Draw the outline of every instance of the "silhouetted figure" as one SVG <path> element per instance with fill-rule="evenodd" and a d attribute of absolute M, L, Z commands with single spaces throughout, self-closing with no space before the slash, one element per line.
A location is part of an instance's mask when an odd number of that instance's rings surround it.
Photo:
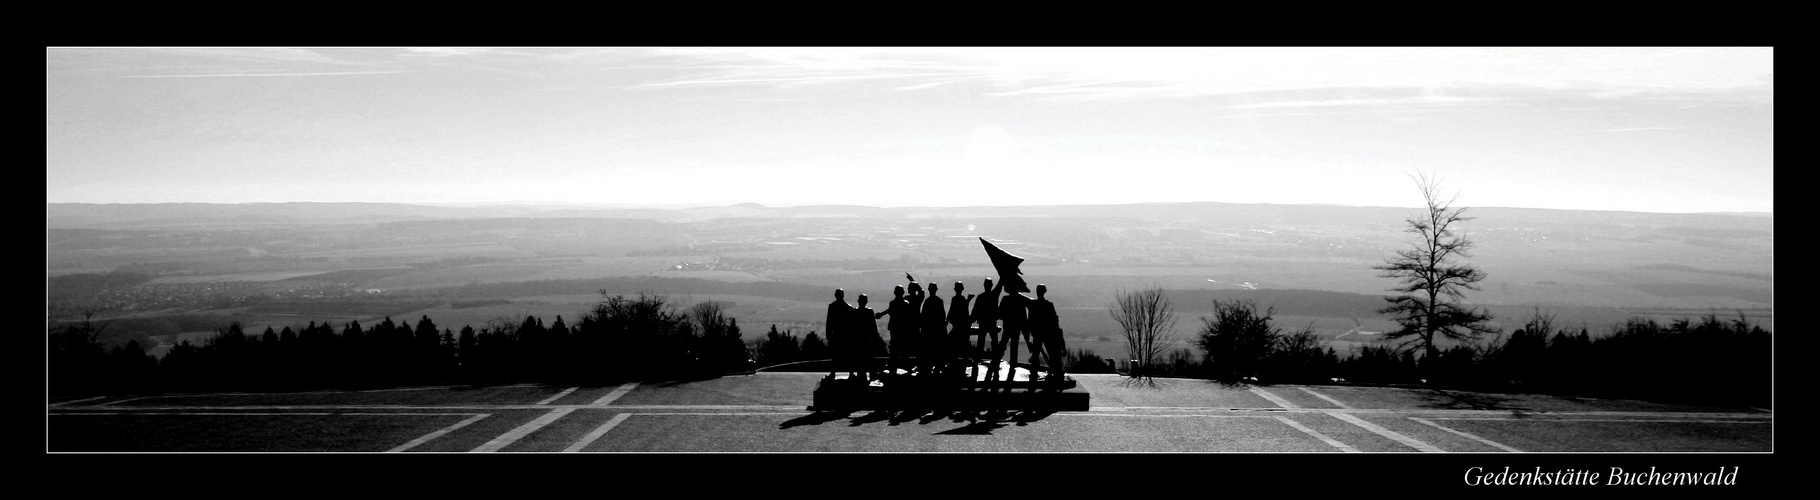
<path fill-rule="evenodd" d="M 928 288 L 928 294 L 923 301 L 921 313 L 920 330 L 921 334 L 917 352 L 919 369 L 925 377 L 932 377 L 942 357 L 942 344 L 946 337 L 946 317 L 947 313 L 944 301 L 938 294 L 939 286 L 931 282 Z"/>
<path fill-rule="evenodd" d="M 971 352 L 971 337 L 976 331 L 972 326 L 971 316 L 969 312 L 969 302 L 973 296 L 964 294 L 964 286 L 963 282 L 955 281 L 954 286 L 954 295 L 950 300 L 947 321 L 950 331 L 942 342 L 943 356 L 949 358 L 964 358 L 969 359 L 975 356 Z M 973 363 L 969 361 L 965 366 L 970 367 Z"/>
<path fill-rule="evenodd" d="M 1048 380 L 1060 381 L 1063 374 L 1063 363 L 1065 356 L 1065 347 L 1057 313 L 1054 304 L 1045 298 L 1046 285 L 1040 284 L 1036 287 L 1037 298 L 1027 303 L 1028 315 L 1027 325 L 1035 344 L 1032 349 L 1032 359 L 1040 351 L 1044 358 L 1044 364 L 1049 370 Z"/>
<path fill-rule="evenodd" d="M 844 289 L 836 289 L 835 300 L 828 305 L 825 323 L 825 334 L 832 356 L 831 377 L 836 371 L 847 370 L 851 376 L 857 376 L 859 368 L 855 367 L 854 356 L 858 351 L 856 343 L 852 340 L 849 325 L 855 309 L 844 300 Z"/>
<path fill-rule="evenodd" d="M 879 375 L 876 357 L 882 354 L 880 348 L 883 344 L 875 321 L 878 316 L 868 305 L 868 295 L 860 294 L 857 298 L 857 306 L 853 311 L 851 322 L 846 328 L 858 366 L 867 380 L 877 380 Z"/>
<path fill-rule="evenodd" d="M 920 362 L 922 319 L 922 304 L 926 297 L 923 287 L 918 282 L 912 281 L 907 284 L 906 299 L 908 303 L 909 314 L 906 315 L 906 327 L 909 333 L 906 334 L 905 355 L 911 359 L 912 366 L 905 367 L 908 370 L 915 367 L 915 363 Z M 911 276 L 906 274 L 907 279 Z"/>
<path fill-rule="evenodd" d="M 1002 324 L 1002 334 L 1000 340 L 1008 350 L 1008 357 L 1003 359 L 1014 364 L 1018 358 L 1018 345 L 1021 338 L 1025 339 L 1025 343 L 1029 343 L 1027 339 L 1026 324 L 1026 306 L 1030 299 L 1019 293 L 1007 293 L 1001 301 L 997 312 Z M 1002 347 L 998 352 L 1006 352 Z"/>
<path fill-rule="evenodd" d="M 875 317 L 892 316 L 886 325 L 891 338 L 889 339 L 891 364 L 889 368 L 894 370 L 905 367 L 905 358 L 910 355 L 910 351 L 917 328 L 917 313 L 906 294 L 905 286 L 898 286 L 893 289 L 894 298 L 889 302 L 886 310 L 878 313 Z"/>
<path fill-rule="evenodd" d="M 969 303 L 974 296 L 970 294 L 964 294 L 964 283 L 957 281 L 954 285 L 954 293 L 950 301 L 947 322 L 950 326 L 951 334 L 958 335 L 963 334 L 965 330 L 971 326 L 972 322 L 969 310 Z"/>
<path fill-rule="evenodd" d="M 973 299 L 973 306 L 971 319 L 982 332 L 980 340 L 976 345 L 982 355 L 989 353 L 995 353 L 998 348 L 998 309 L 1002 287 L 995 287 L 992 278 L 985 278 L 984 283 L 984 291 Z"/>

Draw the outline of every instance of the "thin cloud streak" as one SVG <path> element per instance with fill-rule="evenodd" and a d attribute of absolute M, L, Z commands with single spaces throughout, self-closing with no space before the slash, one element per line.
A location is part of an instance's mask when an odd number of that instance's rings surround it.
<path fill-rule="evenodd" d="M 935 73 L 933 74 L 891 74 L 869 75 L 828 75 L 793 77 L 763 78 L 733 79 L 701 79 L 646 83 L 634 86 L 640 88 L 698 85 L 718 85 L 760 83 L 824 82 L 857 80 L 880 79 L 963 76 L 950 73 Z M 948 82 L 935 82 L 939 84 Z"/>
<path fill-rule="evenodd" d="M 1643 131 L 1668 130 L 1676 130 L 1690 128 L 1688 127 L 1636 127 L 1634 128 L 1625 128 L 1598 130 L 1590 131 L 1592 133 L 1617 133 Z"/>
<path fill-rule="evenodd" d="M 395 74 L 406 73 L 403 71 L 365 71 L 361 72 L 323 72 L 301 73 L 244 73 L 210 74 L 172 75 L 138 75 L 120 76 L 116 78 L 131 79 L 178 78 L 228 78 L 251 77 L 303 77 L 326 76 L 370 75 L 385 74 Z"/>
<path fill-rule="evenodd" d="M 1504 100 L 1493 98 L 1475 98 L 1444 96 L 1423 96 L 1412 98 L 1378 99 L 1343 99 L 1308 101 L 1284 101 L 1226 106 L 1223 109 L 1252 109 L 1357 106 L 1410 105 L 1471 103 Z"/>

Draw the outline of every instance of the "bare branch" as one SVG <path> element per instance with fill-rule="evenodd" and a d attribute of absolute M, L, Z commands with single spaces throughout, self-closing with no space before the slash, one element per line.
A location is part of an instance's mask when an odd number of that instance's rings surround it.
<path fill-rule="evenodd" d="M 1145 365 L 1150 365 L 1176 344 L 1174 329 L 1176 321 L 1172 305 L 1160 287 L 1154 286 L 1142 290 L 1119 292 L 1109 312 L 1122 329 L 1130 357 Z"/>
<path fill-rule="evenodd" d="M 1486 279 L 1486 274 L 1477 268 L 1455 261 L 1470 257 L 1467 251 L 1474 243 L 1458 230 L 1460 223 L 1475 219 L 1465 215 L 1466 209 L 1453 206 L 1458 197 L 1458 192 L 1444 197 L 1439 180 L 1426 172 L 1411 175 L 1424 198 L 1425 212 L 1422 216 L 1408 218 L 1406 231 L 1421 238 L 1409 249 L 1398 251 L 1394 257 L 1372 268 L 1380 271 L 1379 277 L 1395 279 L 1400 284 L 1390 289 L 1403 295 L 1387 298 L 1389 304 L 1378 312 L 1392 315 L 1401 327 L 1395 332 L 1387 333 L 1388 338 L 1411 338 L 1408 342 L 1420 345 L 1428 356 L 1436 356 L 1435 336 L 1468 341 L 1492 330 L 1487 326 L 1489 313 L 1460 306 L 1465 291 L 1478 290 L 1477 283 Z"/>

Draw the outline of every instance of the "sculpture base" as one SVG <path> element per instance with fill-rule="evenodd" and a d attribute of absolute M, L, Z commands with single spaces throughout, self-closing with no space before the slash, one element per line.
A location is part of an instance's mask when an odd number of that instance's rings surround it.
<path fill-rule="evenodd" d="M 862 380 L 827 377 L 821 380 L 813 394 L 812 411 L 909 410 L 955 410 L 1088 411 L 1090 396 L 1070 378 L 1054 382 L 1044 381 L 931 383 L 906 377 L 872 383 Z"/>

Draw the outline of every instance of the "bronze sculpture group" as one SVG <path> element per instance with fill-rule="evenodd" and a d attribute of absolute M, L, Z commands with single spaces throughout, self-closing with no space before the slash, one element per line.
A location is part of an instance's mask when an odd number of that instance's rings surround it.
<path fill-rule="evenodd" d="M 938 285 L 930 282 L 926 288 L 906 273 L 907 284 L 894 287 L 893 297 L 882 312 L 869 307 L 866 294 L 857 296 L 858 307 L 847 304 L 844 290 L 835 290 L 835 300 L 828 305 L 825 329 L 835 363 L 829 381 L 844 371 L 846 383 L 876 386 L 951 386 L 965 388 L 1063 388 L 1066 380 L 1063 368 L 1066 349 L 1054 304 L 1046 298 L 1047 286 L 1036 285 L 1034 299 L 1024 294 L 1029 291 L 1015 266 L 1023 260 L 1004 252 L 981 238 L 1000 275 L 999 284 L 986 277 L 980 295 L 965 293 L 965 283 L 955 281 L 951 297 L 944 301 Z M 878 357 L 878 346 L 883 346 L 876 320 L 888 316 L 889 357 Z M 1021 342 L 1029 354 L 1026 380 L 1014 380 Z"/>

